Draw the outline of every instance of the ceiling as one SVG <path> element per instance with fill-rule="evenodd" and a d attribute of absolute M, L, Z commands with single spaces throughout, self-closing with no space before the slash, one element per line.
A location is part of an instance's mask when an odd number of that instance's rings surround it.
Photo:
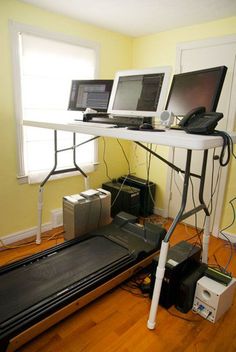
<path fill-rule="evenodd" d="M 39 7 L 74 18 L 87 23 L 134 37 L 146 35 L 176 28 L 215 20 L 236 15 L 236 0 L 20 0 Z"/>

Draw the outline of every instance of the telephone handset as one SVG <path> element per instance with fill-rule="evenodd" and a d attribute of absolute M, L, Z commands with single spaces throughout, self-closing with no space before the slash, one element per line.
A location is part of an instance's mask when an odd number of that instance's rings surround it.
<path fill-rule="evenodd" d="M 205 112 L 206 111 L 205 107 L 201 106 L 196 108 L 195 108 L 189 111 L 182 119 L 179 123 L 179 126 L 184 127 L 188 126 L 191 122 L 192 119 L 194 119 L 194 117 L 200 114 Z"/>
<path fill-rule="evenodd" d="M 205 112 L 205 108 L 203 107 L 199 107 L 192 110 L 181 120 L 179 124 L 187 133 L 198 134 L 208 134 L 206 135 L 212 134 L 220 119 L 224 117 L 222 113 L 214 112 Z"/>

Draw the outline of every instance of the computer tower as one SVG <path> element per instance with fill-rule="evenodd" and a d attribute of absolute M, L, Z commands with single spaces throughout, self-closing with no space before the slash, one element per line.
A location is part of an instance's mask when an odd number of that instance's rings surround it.
<path fill-rule="evenodd" d="M 101 189 L 91 190 L 68 196 L 63 196 L 63 216 L 64 236 L 65 240 L 69 240 L 74 238 L 85 234 L 102 226 L 109 224 L 111 221 L 110 213 L 111 203 L 111 195 L 108 191 Z"/>
<path fill-rule="evenodd" d="M 118 182 L 123 183 L 130 186 L 140 189 L 140 215 L 145 217 L 151 214 L 153 214 L 154 202 L 156 191 L 156 184 L 150 181 L 131 175 L 125 175 L 118 178 Z"/>
<path fill-rule="evenodd" d="M 165 271 L 159 301 L 160 305 L 167 309 L 176 303 L 177 295 L 179 288 L 180 282 L 183 277 L 195 267 L 196 263 L 200 262 L 201 249 L 199 246 L 191 244 L 185 241 L 182 241 L 177 244 L 169 249 L 167 257 L 167 261 L 165 267 Z M 152 297 L 154 286 L 155 280 L 156 268 L 158 264 L 159 256 L 154 258 L 152 263 L 151 284 L 150 296 Z"/>
<path fill-rule="evenodd" d="M 137 188 L 122 184 L 118 182 L 109 182 L 104 184 L 103 183 L 102 188 L 110 192 L 111 194 L 111 216 L 114 217 L 120 212 L 123 211 L 136 216 L 139 216 L 140 208 L 140 190 Z"/>
<path fill-rule="evenodd" d="M 197 263 L 196 261 L 196 263 L 192 268 L 191 272 L 184 276 L 180 281 L 179 288 L 177 292 L 177 294 L 175 306 L 180 312 L 185 313 L 192 309 L 197 282 L 200 278 L 204 276 L 205 272 L 207 269 L 207 264 L 201 263 Z"/>

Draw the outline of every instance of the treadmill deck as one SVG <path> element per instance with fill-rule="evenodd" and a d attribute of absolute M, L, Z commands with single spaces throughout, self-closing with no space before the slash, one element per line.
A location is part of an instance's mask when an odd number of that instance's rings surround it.
<path fill-rule="evenodd" d="M 74 284 L 82 281 L 87 280 L 98 273 L 107 266 L 109 266 L 119 261 L 126 260 L 129 256 L 129 251 L 106 238 L 102 237 L 93 237 L 85 241 L 69 247 L 62 251 L 56 251 L 41 259 L 33 263 L 29 263 L 12 271 L 6 273 L 1 277 L 0 300 L 0 327 L 2 327 L 6 321 L 36 304 L 41 303 L 47 296 L 47 299 L 61 295 L 63 291 L 72 289 Z"/>
<path fill-rule="evenodd" d="M 143 229 L 135 223 L 136 217 L 126 213 L 120 213 L 110 224 L 80 238 L 68 241 L 30 257 L 0 268 L 0 352 L 5 351 L 10 341 L 38 324 L 51 316 L 72 305 L 79 300 L 89 301 L 86 297 L 89 293 L 97 290 L 101 294 L 109 289 L 106 283 L 113 281 L 113 287 L 122 282 L 121 277 L 125 272 L 124 278 L 128 278 L 132 273 L 132 268 L 146 258 L 150 258 L 160 247 L 161 241 L 165 235 L 166 231 L 158 225 L 148 225 Z M 128 276 L 127 270 L 131 273 Z"/>

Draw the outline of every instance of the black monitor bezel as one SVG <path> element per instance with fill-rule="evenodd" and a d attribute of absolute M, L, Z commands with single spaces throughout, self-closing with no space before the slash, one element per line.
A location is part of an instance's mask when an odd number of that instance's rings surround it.
<path fill-rule="evenodd" d="M 86 109 L 83 107 L 76 107 L 76 100 L 78 99 L 72 99 L 72 95 L 73 93 L 72 88 L 76 83 L 76 96 L 77 98 L 79 86 L 83 84 L 89 84 L 94 85 L 101 84 L 105 84 L 106 88 L 105 88 L 108 92 L 109 90 L 109 97 L 106 109 L 98 108 L 96 108 L 96 111 L 101 112 L 106 112 L 109 104 L 109 101 L 111 94 L 113 84 L 113 80 L 111 79 L 90 79 L 86 80 L 72 80 L 70 94 L 69 101 L 68 110 L 77 111 L 83 111 Z M 94 108 L 92 107 L 87 107 L 90 108 Z"/>
<path fill-rule="evenodd" d="M 173 76 L 172 81 L 167 100 L 165 108 L 165 110 L 169 110 L 168 106 L 171 98 L 172 93 L 174 89 L 176 80 L 180 77 L 186 76 L 197 75 L 201 74 L 202 73 L 206 73 L 215 71 L 219 71 L 219 78 L 216 86 L 215 93 L 212 100 L 211 104 L 211 108 L 206 112 L 215 112 L 217 108 L 222 89 L 226 74 L 227 70 L 227 66 L 219 66 L 211 68 L 210 68 L 192 71 L 176 74 Z M 176 114 L 176 116 L 185 116 L 183 115 L 182 115 Z M 173 111 L 174 115 L 176 113 Z M 191 107 L 194 108 L 196 107 Z"/>

